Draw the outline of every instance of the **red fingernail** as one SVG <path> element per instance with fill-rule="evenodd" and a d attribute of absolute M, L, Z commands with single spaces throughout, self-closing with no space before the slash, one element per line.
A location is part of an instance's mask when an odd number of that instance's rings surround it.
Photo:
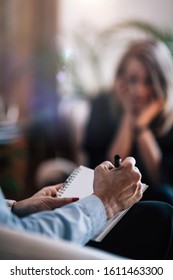
<path fill-rule="evenodd" d="M 79 198 L 77 197 L 73 197 L 72 200 L 74 202 L 79 200 Z"/>

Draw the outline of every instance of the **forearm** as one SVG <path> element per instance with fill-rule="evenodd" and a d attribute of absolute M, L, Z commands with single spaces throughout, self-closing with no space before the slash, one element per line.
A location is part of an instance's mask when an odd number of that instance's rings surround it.
<path fill-rule="evenodd" d="M 56 239 L 60 238 L 78 243 L 82 245 L 86 243 L 98 233 L 104 225 L 106 221 L 106 213 L 104 207 L 102 203 L 96 196 L 93 195 L 87 198 L 82 199 L 78 202 L 70 204 L 52 211 L 48 211 L 42 212 L 27 216 L 21 219 L 10 212 L 5 219 L 5 225 L 9 226 L 9 227 L 30 232 L 42 234 L 50 237 Z M 94 204 L 94 216 L 92 209 Z"/>
<path fill-rule="evenodd" d="M 156 183 L 159 182 L 160 170 L 160 166 L 162 158 L 162 154 L 160 149 L 155 138 L 155 137 L 150 129 L 146 129 L 140 133 L 137 138 L 137 143 L 140 156 L 143 160 L 145 167 L 149 175 L 152 179 L 152 181 Z"/>

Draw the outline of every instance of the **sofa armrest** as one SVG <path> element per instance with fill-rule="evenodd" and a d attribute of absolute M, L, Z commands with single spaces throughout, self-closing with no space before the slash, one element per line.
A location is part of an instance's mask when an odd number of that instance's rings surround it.
<path fill-rule="evenodd" d="M 123 259 L 120 257 L 112 254 L 106 253 L 100 250 L 88 247 L 83 247 L 77 244 L 68 241 L 60 240 L 53 240 L 47 237 L 41 236 L 36 234 L 28 233 L 20 231 L 15 231 L 14 229 L 10 229 L 6 227 L 0 227 L 0 259 L 5 260 L 12 259 L 10 260 L 23 259 L 30 259 L 34 260 L 39 259 L 52 259 L 61 260 L 90 259 Z"/>

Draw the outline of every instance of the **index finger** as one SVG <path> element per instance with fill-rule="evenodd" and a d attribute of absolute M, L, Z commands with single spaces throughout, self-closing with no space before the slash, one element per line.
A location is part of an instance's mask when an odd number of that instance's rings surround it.
<path fill-rule="evenodd" d="M 125 167 L 126 166 L 130 164 L 133 166 L 135 166 L 136 162 L 135 158 L 131 157 L 126 157 L 121 163 L 121 165 Z"/>
<path fill-rule="evenodd" d="M 97 169 L 98 168 L 101 168 L 107 171 L 113 169 L 114 167 L 114 165 L 109 161 L 105 161 L 103 162 L 99 165 L 95 168 Z"/>
<path fill-rule="evenodd" d="M 58 184 L 54 185 L 48 187 L 49 191 L 51 192 L 51 196 L 56 196 L 57 194 L 63 186 L 63 183 Z"/>

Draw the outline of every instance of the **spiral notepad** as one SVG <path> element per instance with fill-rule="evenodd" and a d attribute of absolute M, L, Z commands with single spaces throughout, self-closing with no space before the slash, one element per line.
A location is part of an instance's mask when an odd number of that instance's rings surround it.
<path fill-rule="evenodd" d="M 85 197 L 93 193 L 93 186 L 94 170 L 89 168 L 82 165 L 75 169 L 74 170 L 69 177 L 68 177 L 63 186 L 60 190 L 57 195 L 59 197 L 73 197 L 75 196 L 81 198 Z"/>

